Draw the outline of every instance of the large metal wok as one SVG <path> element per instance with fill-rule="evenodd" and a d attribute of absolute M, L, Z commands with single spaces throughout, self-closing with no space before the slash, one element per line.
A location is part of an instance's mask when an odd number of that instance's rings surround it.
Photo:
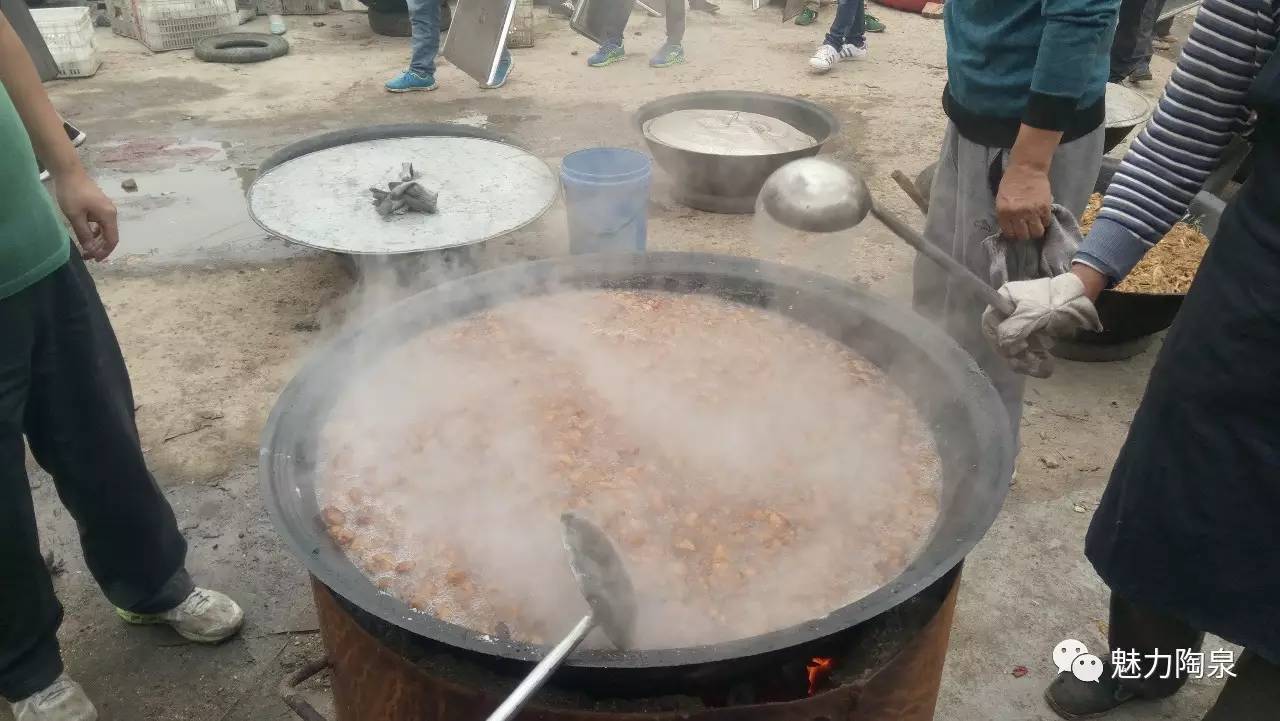
<path fill-rule="evenodd" d="M 615 689 L 643 677 L 647 683 L 737 672 L 816 640 L 850 629 L 910 599 L 959 565 L 993 522 L 1005 497 L 1014 459 L 1010 423 L 991 385 L 967 354 L 920 316 L 830 277 L 743 258 L 704 254 L 652 253 L 572 256 L 506 267 L 455 281 L 418 294 L 385 310 L 361 327 L 344 333 L 313 357 L 283 391 L 269 419 L 262 442 L 260 470 L 263 493 L 274 524 L 291 549 L 318 579 L 346 601 L 354 616 L 376 622 L 421 657 L 446 644 L 450 653 L 511 670 L 541 658 L 545 649 L 495 638 L 410 610 L 402 601 L 379 591 L 328 537 L 319 518 L 314 485 L 320 433 L 343 389 L 340 382 L 377 355 L 429 328 L 517 297 L 577 288 L 625 288 L 713 294 L 736 302 L 769 307 L 847 344 L 880 366 L 912 396 L 934 434 L 943 467 L 940 517 L 925 547 L 900 575 L 869 595 L 820 618 L 755 637 L 715 645 L 642 651 L 578 651 L 556 675 L 561 684 L 592 683 Z"/>

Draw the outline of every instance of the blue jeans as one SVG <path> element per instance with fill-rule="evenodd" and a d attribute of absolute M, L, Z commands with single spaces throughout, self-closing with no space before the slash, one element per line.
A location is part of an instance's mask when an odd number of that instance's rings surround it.
<path fill-rule="evenodd" d="M 436 68 L 435 63 L 440 44 L 440 7 L 442 0 L 407 0 L 412 31 L 410 71 L 420 75 L 433 76 Z"/>
<path fill-rule="evenodd" d="M 824 41 L 828 45 L 838 50 L 847 42 L 861 47 L 865 42 L 865 0 L 839 0 L 835 18 Z"/>

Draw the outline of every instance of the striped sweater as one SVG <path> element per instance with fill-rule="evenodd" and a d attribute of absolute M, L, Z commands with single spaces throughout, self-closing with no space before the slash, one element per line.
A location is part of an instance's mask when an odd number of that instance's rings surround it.
<path fill-rule="evenodd" d="M 1247 127 L 1252 112 L 1245 106 L 1246 94 L 1255 76 L 1276 49 L 1280 30 L 1280 0 L 1205 0 L 1155 114 L 1131 147 L 1108 188 L 1102 209 L 1075 259 L 1108 275 L 1113 282 L 1123 278 L 1150 248 L 1184 215 L 1191 201 L 1218 164 L 1233 135 Z"/>

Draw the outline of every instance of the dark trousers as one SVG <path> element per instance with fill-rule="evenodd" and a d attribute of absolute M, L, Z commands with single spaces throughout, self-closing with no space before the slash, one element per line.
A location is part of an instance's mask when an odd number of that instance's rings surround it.
<path fill-rule="evenodd" d="M 18 294 L 0 299 L 0 696 L 17 701 L 49 685 L 63 671 L 56 634 L 63 613 L 40 551 L 35 514 L 25 467 L 24 434 L 37 462 L 51 475 L 62 502 L 77 523 L 86 564 L 112 604 L 142 614 L 175 608 L 193 590 L 184 566 L 186 547 L 171 508 L 146 468 L 134 420 L 134 404 L 125 364 L 107 316 L 85 266 L 73 248 L 70 262 Z"/>
<path fill-rule="evenodd" d="M 1129 675 L 1151 675 L 1151 678 L 1125 678 L 1120 684 L 1140 697 L 1151 699 L 1167 697 L 1178 691 L 1187 681 L 1188 675 L 1176 675 L 1176 667 L 1166 670 L 1166 663 L 1158 663 L 1146 654 L 1175 656 L 1178 649 L 1200 653 L 1205 633 L 1192 628 L 1179 619 L 1161 613 L 1112 594 L 1110 607 L 1109 648 L 1137 652 L 1143 656 L 1138 669 L 1132 670 Z M 1236 676 L 1228 678 L 1215 704 L 1202 721 L 1273 721 L 1280 717 L 1280 667 L 1246 650 L 1236 660 L 1232 672 Z M 1108 675 L 1112 671 L 1108 660 Z M 1206 671 L 1209 666 L 1206 653 Z"/>
<path fill-rule="evenodd" d="M 606 0 L 608 3 L 609 14 L 605 26 L 611 29 L 605 34 L 608 41 L 622 46 L 625 29 L 630 17 L 634 4 L 633 0 Z M 671 44 L 682 44 L 686 24 L 686 13 L 685 0 L 665 0 L 664 16 L 666 24 L 667 42 Z"/>
<path fill-rule="evenodd" d="M 1118 81 L 1139 70 L 1149 71 L 1150 61 L 1153 54 L 1153 41 L 1158 17 L 1164 6 L 1166 0 L 1122 0 L 1118 16 L 1117 27 L 1112 44 L 1110 74 L 1112 81 Z"/>
<path fill-rule="evenodd" d="M 865 43 L 865 0 L 838 0 L 836 15 L 824 42 L 838 51 L 846 43 L 861 46 Z"/>

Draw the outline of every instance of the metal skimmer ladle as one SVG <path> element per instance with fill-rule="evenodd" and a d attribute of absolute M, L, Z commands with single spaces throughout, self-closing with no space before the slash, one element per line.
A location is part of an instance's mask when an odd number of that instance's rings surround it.
<path fill-rule="evenodd" d="M 870 213 L 920 253 L 936 263 L 988 304 L 1008 315 L 1014 313 L 1014 305 L 966 267 L 927 240 L 898 217 L 876 205 L 863 178 L 834 162 L 820 158 L 805 158 L 788 163 L 769 175 L 760 192 L 758 206 L 773 220 L 792 229 L 809 232 L 835 232 L 855 227 Z"/>
<path fill-rule="evenodd" d="M 563 543 L 569 555 L 569 563 L 581 591 L 590 606 L 590 612 L 578 622 L 571 632 L 542 659 L 499 707 L 488 717 L 488 721 L 504 721 L 514 715 L 595 627 L 599 626 L 618 649 L 627 649 L 632 645 L 636 615 L 636 605 L 634 589 L 622 561 L 610 539 L 601 529 L 585 519 L 570 513 L 561 515 Z"/>

